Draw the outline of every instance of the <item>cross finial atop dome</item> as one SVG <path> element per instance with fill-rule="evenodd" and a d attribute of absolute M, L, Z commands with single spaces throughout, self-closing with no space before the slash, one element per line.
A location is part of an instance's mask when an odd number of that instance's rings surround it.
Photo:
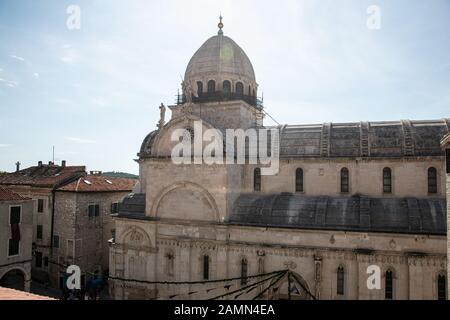
<path fill-rule="evenodd" d="M 222 18 L 221 13 L 219 17 L 220 20 L 218 24 L 219 29 L 218 33 L 219 35 L 223 34 L 222 27 L 223 29 L 224 24 L 222 22 Z"/>

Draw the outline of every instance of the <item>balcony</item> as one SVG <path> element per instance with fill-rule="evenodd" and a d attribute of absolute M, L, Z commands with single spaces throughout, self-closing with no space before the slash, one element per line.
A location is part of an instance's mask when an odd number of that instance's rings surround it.
<path fill-rule="evenodd" d="M 192 97 L 192 101 L 195 103 L 216 102 L 219 101 L 232 101 L 241 100 L 255 107 L 260 110 L 264 109 L 263 108 L 263 100 L 257 97 L 234 92 L 214 91 L 216 92 L 202 93 L 197 96 L 199 97 Z M 185 94 L 177 94 L 176 97 L 176 104 L 179 105 L 183 104 L 187 102 Z"/>

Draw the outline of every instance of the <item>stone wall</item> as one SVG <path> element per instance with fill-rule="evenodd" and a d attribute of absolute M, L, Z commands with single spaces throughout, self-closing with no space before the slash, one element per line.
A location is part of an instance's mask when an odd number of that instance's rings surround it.
<path fill-rule="evenodd" d="M 111 204 L 121 201 L 129 192 L 90 192 L 86 193 L 76 192 L 56 192 L 55 219 L 55 229 L 54 234 L 59 236 L 60 247 L 53 249 L 53 259 L 64 265 L 75 264 L 79 266 L 83 272 L 88 272 L 93 273 L 97 271 L 100 273 L 107 270 L 109 266 L 109 247 L 108 242 L 113 236 L 112 232 L 115 228 L 113 222 L 111 212 Z M 88 212 L 88 206 L 91 204 L 99 204 L 100 208 L 99 216 L 89 217 Z M 55 266 L 52 273 L 52 283 L 56 286 L 59 276 L 59 272 L 63 270 Z"/>
<path fill-rule="evenodd" d="M 218 129 L 224 130 L 225 129 L 241 128 L 245 130 L 249 128 L 255 127 L 260 124 L 260 120 L 264 117 L 263 113 L 259 111 L 255 108 L 241 101 L 227 101 L 225 102 L 211 102 L 191 105 L 190 113 L 203 119 Z M 183 116 L 182 110 L 182 106 L 171 106 L 172 114 L 172 119 Z"/>
<path fill-rule="evenodd" d="M 349 170 L 349 194 L 359 193 L 370 196 L 377 197 L 383 196 L 383 168 L 387 167 L 391 168 L 392 176 L 392 197 L 445 197 L 445 170 L 443 158 L 427 159 L 405 159 L 334 159 L 330 160 L 322 159 L 301 159 L 281 160 L 279 174 L 271 176 L 262 176 L 262 192 L 272 193 L 283 192 L 295 192 L 295 172 L 297 168 L 303 168 L 304 184 L 304 194 L 309 195 L 340 195 L 340 170 L 345 167 Z M 436 167 L 438 174 L 438 194 L 428 194 L 428 171 L 429 167 Z M 245 191 L 253 192 L 253 171 L 256 166 L 246 166 L 245 185 Z"/>
<path fill-rule="evenodd" d="M 205 254 L 210 256 L 210 279 L 240 277 L 240 262 L 244 256 L 248 262 L 248 275 L 260 274 L 260 259 L 262 259 L 265 273 L 288 268 L 304 280 L 310 291 L 316 294 L 322 299 L 384 299 L 385 272 L 390 269 L 394 274 L 393 289 L 393 299 L 437 299 L 437 275 L 443 272 L 446 266 L 446 245 L 445 236 L 427 236 L 373 233 L 363 233 L 332 231 L 316 231 L 217 225 L 205 225 L 190 223 L 177 223 L 159 222 L 157 230 L 154 222 L 116 218 L 117 228 L 116 243 L 111 246 L 111 275 L 130 279 L 130 259 L 139 256 L 144 266 L 139 273 L 141 280 L 193 281 L 202 280 L 202 258 Z M 206 288 L 216 288 L 217 284 L 172 286 L 168 285 L 135 285 L 126 282 L 112 281 L 112 293 L 115 298 L 122 299 L 139 296 L 137 289 L 142 295 L 168 299 L 169 295 L 178 294 L 174 299 L 204 299 L 221 293 L 224 289 L 206 292 Z M 368 275 L 367 270 L 368 265 L 378 265 L 381 270 L 381 290 L 368 290 L 366 283 Z M 338 266 L 343 266 L 345 271 L 345 286 L 344 295 L 337 295 L 336 287 Z M 173 274 L 168 273 L 168 253 L 172 253 L 174 260 Z M 131 231 L 142 235 L 133 237 L 142 239 L 140 243 L 131 241 L 127 236 Z M 315 276 L 315 262 L 319 259 L 321 266 L 320 277 Z M 234 281 L 235 289 L 240 286 L 239 281 Z M 190 295 L 186 293 L 193 291 L 200 293 Z M 253 293 L 240 298 L 251 298 Z M 370 249 L 366 253 L 360 249 Z"/>
<path fill-rule="evenodd" d="M 213 220 L 218 221 L 224 219 L 226 214 L 227 200 L 227 191 L 235 187 L 234 192 L 239 192 L 239 186 L 235 184 L 235 179 L 228 179 L 228 168 L 224 166 L 214 165 L 209 166 L 195 165 L 175 165 L 168 161 L 148 160 L 141 165 L 142 174 L 146 176 L 146 214 L 150 216 L 156 216 L 161 202 L 169 202 L 176 199 L 176 204 L 184 211 L 179 213 L 178 217 L 170 216 L 170 218 L 187 219 L 194 219 L 197 215 L 199 220 Z M 196 212 L 208 212 L 208 214 L 198 216 Z M 194 197 L 199 197 L 199 201 L 192 201 Z M 183 191 L 181 199 L 179 191 Z"/>

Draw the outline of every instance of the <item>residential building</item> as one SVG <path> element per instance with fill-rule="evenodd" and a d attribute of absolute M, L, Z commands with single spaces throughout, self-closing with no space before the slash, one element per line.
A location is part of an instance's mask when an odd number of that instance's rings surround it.
<path fill-rule="evenodd" d="M 30 290 L 32 254 L 32 238 L 33 216 L 33 201 L 29 198 L 20 195 L 6 188 L 0 186 L 0 286 L 18 289 L 28 291 Z"/>
<path fill-rule="evenodd" d="M 51 162 L 44 164 L 40 160 L 37 165 L 21 170 L 18 166 L 16 172 L 8 173 L 0 176 L 0 185 L 6 186 L 12 190 L 22 195 L 30 198 L 34 200 L 33 218 L 33 254 L 34 260 L 32 266 L 32 274 L 34 279 L 43 282 L 49 282 L 49 260 L 52 253 L 54 233 L 55 203 L 55 192 L 57 188 L 73 181 L 86 174 L 84 166 L 67 166 L 66 161 L 62 161 L 60 166 Z"/>
<path fill-rule="evenodd" d="M 125 178 L 115 178 L 104 176 L 100 173 L 85 175 L 70 183 L 56 189 L 54 194 L 55 206 L 53 253 L 53 260 L 60 265 L 51 264 L 51 283 L 55 285 L 61 282 L 64 278 L 65 270 L 64 266 L 74 264 L 80 267 L 84 276 L 82 282 L 86 279 L 86 275 L 107 275 L 109 267 L 109 241 L 114 237 L 115 229 L 112 217 L 118 214 L 119 204 L 123 198 L 131 193 L 138 180 Z"/>

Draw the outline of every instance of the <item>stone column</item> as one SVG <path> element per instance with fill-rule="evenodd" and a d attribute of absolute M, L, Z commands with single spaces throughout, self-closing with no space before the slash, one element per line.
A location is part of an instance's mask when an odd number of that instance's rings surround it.
<path fill-rule="evenodd" d="M 315 274 L 314 278 L 315 282 L 315 295 L 316 299 L 320 300 L 321 287 L 322 275 L 322 257 L 320 256 L 321 255 L 317 253 L 315 254 L 314 255 L 314 260 Z"/>

